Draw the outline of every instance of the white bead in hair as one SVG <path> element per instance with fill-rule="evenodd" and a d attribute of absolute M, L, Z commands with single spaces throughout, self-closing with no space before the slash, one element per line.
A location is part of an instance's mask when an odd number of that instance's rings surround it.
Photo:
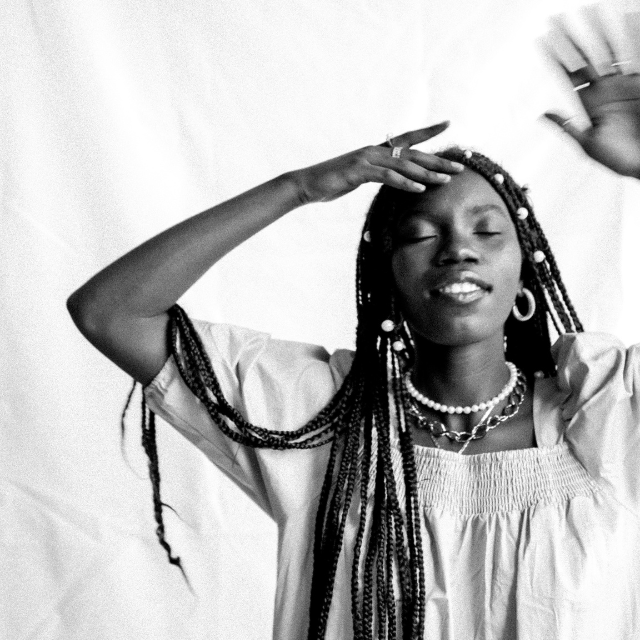
<path fill-rule="evenodd" d="M 395 325 L 393 321 L 389 319 L 387 319 L 381 323 L 381 327 L 383 331 L 388 333 L 393 331 L 395 327 Z"/>
<path fill-rule="evenodd" d="M 473 154 L 471 150 L 465 150 L 463 154 L 466 159 L 470 159 L 471 158 Z"/>
<path fill-rule="evenodd" d="M 520 207 L 516 212 L 517 217 L 521 220 L 525 220 L 527 217 L 529 213 L 527 208 L 525 207 Z"/>
<path fill-rule="evenodd" d="M 537 379 L 541 379 L 545 377 L 545 376 L 544 372 L 539 370 L 534 373 L 534 377 Z"/>
<path fill-rule="evenodd" d="M 545 261 L 546 257 L 543 251 L 539 250 L 536 250 L 533 254 L 533 258 L 536 263 L 541 263 Z"/>
<path fill-rule="evenodd" d="M 400 340 L 396 340 L 392 345 L 393 350 L 397 352 L 404 350 L 405 348 L 404 342 Z"/>
<path fill-rule="evenodd" d="M 363 236 L 363 240 L 366 242 L 371 242 L 371 235 L 369 231 L 368 230 L 364 232 Z"/>
<path fill-rule="evenodd" d="M 497 173 L 493 175 L 493 179 L 498 185 L 502 185 L 504 182 L 504 177 L 502 174 L 498 173 Z"/>

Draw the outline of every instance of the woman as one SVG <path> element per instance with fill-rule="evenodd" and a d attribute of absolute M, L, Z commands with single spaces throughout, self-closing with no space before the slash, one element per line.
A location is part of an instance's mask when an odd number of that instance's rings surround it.
<path fill-rule="evenodd" d="M 278 581 L 274 637 L 281 639 L 318 638 L 629 638 L 640 633 L 640 472 L 640 433 L 635 385 L 640 381 L 639 353 L 607 338 L 585 334 L 566 294 L 556 264 L 525 193 L 504 170 L 479 153 L 454 149 L 431 155 L 410 148 L 443 132 L 448 124 L 442 123 L 277 178 L 183 222 L 138 247 L 102 271 L 71 296 L 68 305 L 75 322 L 91 342 L 143 386 L 151 411 L 143 426 L 148 454 L 155 463 L 154 412 L 163 417 L 193 442 L 276 520 L 279 530 Z M 340 351 L 330 356 L 318 347 L 276 340 L 255 331 L 191 321 L 175 303 L 215 262 L 246 239 L 299 205 L 338 198 L 367 182 L 383 183 L 368 215 L 358 255 L 357 282 L 358 328 L 355 353 Z M 567 72 L 593 124 L 581 132 L 558 114 L 549 114 L 592 158 L 620 174 L 640 178 L 640 80 L 612 56 L 603 75 L 577 46 L 586 64 L 576 72 Z M 164 539 L 156 464 L 152 468 L 159 537 L 173 563 L 180 564 Z M 562 335 L 552 351 L 548 325 Z"/>

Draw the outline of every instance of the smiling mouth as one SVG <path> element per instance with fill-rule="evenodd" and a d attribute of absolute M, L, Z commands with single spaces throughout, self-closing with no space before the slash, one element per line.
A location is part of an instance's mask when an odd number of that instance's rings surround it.
<path fill-rule="evenodd" d="M 479 286 L 480 285 L 470 282 L 455 282 L 431 291 L 431 296 L 438 298 L 442 298 L 460 304 L 467 304 L 476 301 L 489 294 L 488 290 Z"/>

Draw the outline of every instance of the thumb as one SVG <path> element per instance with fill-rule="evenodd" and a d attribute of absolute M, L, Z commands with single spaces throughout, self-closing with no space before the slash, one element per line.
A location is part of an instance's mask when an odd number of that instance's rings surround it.
<path fill-rule="evenodd" d="M 571 117 L 554 112 L 545 112 L 542 117 L 547 121 L 553 122 L 555 126 L 559 128 L 575 140 L 584 148 L 586 141 L 586 137 L 582 130 L 580 129 L 574 124 L 575 116 Z"/>

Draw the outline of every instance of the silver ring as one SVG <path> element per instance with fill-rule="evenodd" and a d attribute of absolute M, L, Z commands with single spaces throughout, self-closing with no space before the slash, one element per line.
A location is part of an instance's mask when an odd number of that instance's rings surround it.
<path fill-rule="evenodd" d="M 576 119 L 576 116 L 572 116 L 564 120 L 561 124 L 561 126 L 563 129 L 574 120 Z"/>
<path fill-rule="evenodd" d="M 573 91 L 579 91 L 588 87 L 591 86 L 591 82 L 586 82 L 573 88 Z"/>
<path fill-rule="evenodd" d="M 616 67 L 621 66 L 627 64 L 629 64 L 633 61 L 631 60 L 624 60 L 622 61 L 615 61 L 612 63 L 611 64 L 612 67 Z"/>
<path fill-rule="evenodd" d="M 404 147 L 395 146 L 397 147 L 393 147 L 392 152 L 392 157 L 395 158 L 400 158 L 403 148 Z"/>

